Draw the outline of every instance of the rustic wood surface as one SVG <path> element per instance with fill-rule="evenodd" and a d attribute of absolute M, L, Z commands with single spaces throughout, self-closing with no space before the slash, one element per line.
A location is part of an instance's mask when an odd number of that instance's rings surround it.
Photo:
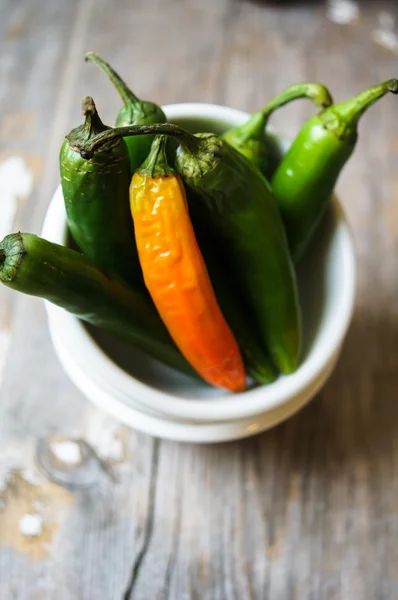
<path fill-rule="evenodd" d="M 65 375 L 51 346 L 42 301 L 0 291 L 0 470 L 4 470 L 0 504 L 0 600 L 41 600 L 195 599 L 221 600 L 396 600 L 398 596 L 398 268 L 398 104 L 391 96 L 374 107 L 362 124 L 359 146 L 337 187 L 354 230 L 358 257 L 358 292 L 355 316 L 337 370 L 317 399 L 289 421 L 266 433 L 241 442 L 209 446 L 191 446 L 157 440 L 119 426 L 87 402 Z M 33 192 L 12 209 L 12 228 L 37 232 L 58 179 L 58 150 L 65 133 L 80 120 L 80 98 L 92 93 L 105 120 L 110 122 L 119 106 L 117 95 L 94 67 L 83 63 L 84 51 L 99 51 L 125 75 L 140 95 L 162 103 L 189 101 L 216 102 L 252 111 L 292 81 L 322 79 L 341 100 L 374 83 L 398 74 L 395 16 L 398 20 L 397 0 L 356 3 L 359 15 L 347 24 L 336 24 L 324 2 L 278 2 L 234 0 L 164 0 L 71 0 L 62 3 L 49 0 L 0 0 L 0 166 L 11 156 L 22 157 L 34 178 Z M 40 478 L 33 465 L 33 454 L 37 439 L 53 433 L 84 438 L 113 464 L 116 481 L 105 480 L 95 489 L 71 493 Z M 278 113 L 273 122 L 282 132 L 293 135 L 312 108 L 300 101 Z M 42 533 L 34 538 L 23 535 L 18 522 L 27 513 L 39 514 L 43 521 Z M 389 47 L 380 44 L 380 27 L 390 30 Z M 0 211 L 7 211 L 7 197 L 0 188 Z"/>

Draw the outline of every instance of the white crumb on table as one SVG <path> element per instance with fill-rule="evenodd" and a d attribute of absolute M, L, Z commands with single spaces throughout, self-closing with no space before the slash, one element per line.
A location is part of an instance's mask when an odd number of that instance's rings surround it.
<path fill-rule="evenodd" d="M 101 453 L 109 460 L 114 461 L 122 461 L 124 454 L 123 449 L 123 445 L 120 439 L 114 438 L 108 446 L 105 453 Z"/>
<path fill-rule="evenodd" d="M 378 14 L 379 25 L 379 29 L 373 30 L 371 36 L 373 41 L 379 45 L 392 52 L 398 55 L 398 37 L 395 31 L 395 20 L 393 15 L 387 12 L 382 12 Z"/>
<path fill-rule="evenodd" d="M 352 0 L 328 0 L 327 7 L 327 15 L 329 19 L 333 22 L 339 24 L 349 24 L 354 21 L 358 18 L 360 13 L 358 4 Z"/>
<path fill-rule="evenodd" d="M 19 529 L 22 534 L 27 537 L 37 537 L 42 533 L 43 529 L 43 519 L 41 515 L 37 514 L 24 514 L 19 521 Z"/>
<path fill-rule="evenodd" d="M 120 438 L 121 430 L 120 424 L 116 421 L 100 411 L 97 410 L 91 414 L 87 424 L 87 428 L 86 433 L 88 441 L 101 459 L 119 462 L 123 461 L 124 457 L 124 446 Z"/>
<path fill-rule="evenodd" d="M 80 447 L 77 442 L 69 441 L 59 441 L 51 443 L 51 450 L 56 458 L 61 462 L 67 465 L 71 466 L 80 464 L 82 459 L 81 451 Z"/>

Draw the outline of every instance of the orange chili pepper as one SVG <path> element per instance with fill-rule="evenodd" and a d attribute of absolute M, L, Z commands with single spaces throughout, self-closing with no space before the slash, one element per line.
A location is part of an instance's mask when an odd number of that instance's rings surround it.
<path fill-rule="evenodd" d="M 208 383 L 234 391 L 242 390 L 246 387 L 244 366 L 238 345 L 218 305 L 209 277 L 205 263 L 200 251 L 189 215 L 183 182 L 168 165 L 165 153 L 166 136 L 159 136 L 154 139 L 149 157 L 133 176 L 130 188 L 130 203 L 134 224 L 137 247 L 146 286 L 162 319 L 179 349 L 191 365 Z"/>

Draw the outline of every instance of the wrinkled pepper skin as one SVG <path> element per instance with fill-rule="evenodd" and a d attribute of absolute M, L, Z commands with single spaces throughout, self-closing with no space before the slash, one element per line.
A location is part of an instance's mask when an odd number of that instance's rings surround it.
<path fill-rule="evenodd" d="M 261 345 L 256 331 L 256 327 L 241 291 L 237 288 L 233 276 L 225 270 L 223 258 L 219 252 L 219 243 L 209 235 L 207 228 L 202 225 L 199 220 L 194 218 L 191 209 L 190 214 L 199 248 L 205 261 L 209 276 L 221 310 L 237 341 L 241 351 L 247 373 L 256 383 L 264 385 L 273 382 L 277 377 L 276 370 L 267 353 Z M 199 200 L 191 190 L 186 189 L 188 206 L 193 207 Z"/>
<path fill-rule="evenodd" d="M 388 92 L 398 93 L 398 81 L 394 79 L 375 86 L 344 102 L 331 106 L 308 120 L 301 130 L 281 162 L 271 180 L 271 186 L 286 228 L 291 253 L 295 263 L 299 262 L 306 251 L 324 213 L 341 171 L 354 150 L 358 138 L 357 129 L 358 121 L 367 108 Z"/>
<path fill-rule="evenodd" d="M 78 252 L 50 242 L 32 234 L 17 233 L 7 236 L 0 244 L 0 281 L 9 288 L 29 295 L 41 297 L 75 315 L 84 321 L 115 335 L 168 365 L 188 375 L 198 377 L 177 349 L 153 306 L 149 304 L 146 296 L 134 290 L 117 280 L 112 280 L 107 277 L 86 257 Z"/>
<path fill-rule="evenodd" d="M 301 315 L 295 271 L 291 258 L 284 228 L 272 190 L 263 175 L 245 157 L 214 134 L 191 134 L 182 128 L 171 124 L 158 124 L 153 126 L 124 127 L 100 134 L 80 149 L 82 157 L 88 159 L 105 144 L 120 137 L 157 133 L 175 137 L 181 142 L 177 150 L 176 169 L 186 183 L 201 200 L 190 207 L 191 211 L 220 243 L 220 251 L 224 256 L 225 263 L 245 297 L 256 324 L 261 341 L 269 352 L 272 360 L 282 373 L 288 374 L 296 370 L 299 362 L 301 343 Z"/>
<path fill-rule="evenodd" d="M 160 136 L 154 140 L 148 160 L 133 176 L 130 191 L 131 208 L 135 224 L 137 246 L 146 285 L 160 315 L 176 344 L 188 361 L 209 384 L 233 391 L 241 391 L 246 387 L 244 366 L 237 343 L 218 305 L 203 258 L 200 252 L 189 216 L 184 188 L 180 177 L 173 174 L 167 164 L 165 154 L 165 136 Z"/>
<path fill-rule="evenodd" d="M 114 69 L 103 59 L 96 53 L 90 52 L 86 54 L 86 60 L 94 63 L 106 74 L 118 92 L 122 99 L 124 104 L 117 115 L 116 126 L 120 127 L 132 125 L 148 125 L 156 123 L 165 123 L 167 119 L 161 107 L 150 101 L 141 100 L 132 92 Z M 127 137 L 125 139 L 130 159 L 131 172 L 134 173 L 137 168 L 142 164 L 148 155 L 154 138 L 153 134 L 145 136 Z"/>
<path fill-rule="evenodd" d="M 272 191 L 261 173 L 233 148 L 212 134 L 197 134 L 203 149 L 201 154 L 207 158 L 211 167 L 207 171 L 204 163 L 180 146 L 177 154 L 176 167 L 186 183 L 202 199 L 189 208 L 192 212 L 212 233 L 220 241 L 220 253 L 224 254 L 226 265 L 244 295 L 258 327 L 262 342 L 268 350 L 273 361 L 282 373 L 291 373 L 297 369 L 301 347 L 301 320 L 296 279 L 283 226 Z"/>
<path fill-rule="evenodd" d="M 276 96 L 261 109 L 252 115 L 249 120 L 239 126 L 229 129 L 223 134 L 222 138 L 242 154 L 268 178 L 272 176 L 282 157 L 281 151 L 274 137 L 265 131 L 270 117 L 276 110 L 293 101 L 302 98 L 310 99 L 319 110 L 323 109 L 331 105 L 333 101 L 329 91 L 322 83 L 303 82 L 291 85 Z"/>
<path fill-rule="evenodd" d="M 73 131 L 63 143 L 60 154 L 60 166 L 61 182 L 68 224 L 72 237 L 82 252 L 93 261 L 107 274 L 114 275 L 133 285 L 143 285 L 141 272 L 134 237 L 134 227 L 129 208 L 129 191 L 130 175 L 129 158 L 125 142 L 121 139 L 112 147 L 95 153 L 91 160 L 83 160 L 75 145 L 85 139 L 109 128 L 103 125 L 99 118 L 91 98 L 87 98 L 84 100 L 85 124 Z"/>

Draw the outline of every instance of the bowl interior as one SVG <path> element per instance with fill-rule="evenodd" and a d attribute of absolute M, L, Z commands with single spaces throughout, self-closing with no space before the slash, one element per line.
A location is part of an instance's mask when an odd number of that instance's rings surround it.
<path fill-rule="evenodd" d="M 344 261 L 344 246 L 341 242 L 346 228 L 339 206 L 335 201 L 329 208 L 305 258 L 300 265 L 298 272 L 299 291 L 303 314 L 303 331 L 304 335 L 301 365 L 305 365 L 311 355 L 317 350 L 317 345 L 324 344 L 325 330 L 333 316 L 341 287 L 344 283 L 344 270 L 339 267 Z M 85 327 L 95 342 L 111 360 L 127 373 L 150 389 L 186 399 L 211 399 L 232 396 L 229 392 L 213 388 L 184 376 L 107 334 L 90 326 Z M 193 132 L 202 131 L 212 131 L 220 133 L 237 124 L 237 118 L 232 116 L 220 118 L 210 115 L 199 118 L 188 115 L 184 117 L 170 117 L 171 121 Z M 266 388 L 270 395 L 280 387 L 287 378 L 280 375 L 276 382 Z M 345 230 L 340 231 L 342 224 Z"/>

